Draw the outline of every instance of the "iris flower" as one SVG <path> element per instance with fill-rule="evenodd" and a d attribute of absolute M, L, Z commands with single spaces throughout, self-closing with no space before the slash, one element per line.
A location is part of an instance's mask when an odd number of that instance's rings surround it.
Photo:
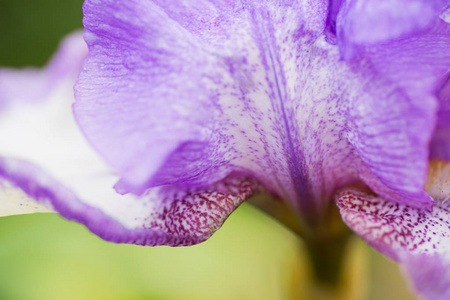
<path fill-rule="evenodd" d="M 335 214 L 339 210 L 344 223 L 375 248 L 403 265 L 417 290 L 427 299 L 450 299 L 450 189 L 450 26 L 448 1 L 430 0 L 177 0 L 87 0 L 84 5 L 84 39 L 89 49 L 88 54 L 79 34 L 69 36 L 46 68 L 39 70 L 0 70 L 0 144 L 1 210 L 2 215 L 49 210 L 85 225 L 93 232 L 108 241 L 144 245 L 188 246 L 205 241 L 218 229 L 233 210 L 250 197 L 264 197 L 283 208 L 283 213 L 267 210 L 288 225 L 287 215 L 294 216 L 306 243 L 333 246 Z M 79 70 L 72 112 L 72 86 Z"/>

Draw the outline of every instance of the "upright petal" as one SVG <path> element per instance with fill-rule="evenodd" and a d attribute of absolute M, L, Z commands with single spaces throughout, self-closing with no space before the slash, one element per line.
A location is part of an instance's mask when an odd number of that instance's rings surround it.
<path fill-rule="evenodd" d="M 324 30 L 327 25 L 328 3 L 324 1 L 176 1 L 132 1 L 122 2 L 103 0 L 84 2 L 86 37 L 91 52 L 77 86 L 76 117 L 87 138 L 122 178 L 115 188 L 122 193 L 141 194 L 146 188 L 167 184 L 208 185 L 236 171 L 254 177 L 272 192 L 284 199 L 309 219 L 308 211 L 319 211 L 327 206 L 336 188 L 362 179 L 377 192 L 394 201 L 425 207 L 433 201 L 423 192 L 428 158 L 428 146 L 435 123 L 436 103 L 433 97 L 413 98 L 395 82 L 381 75 L 368 58 L 350 65 L 339 60 L 338 48 L 325 42 Z"/>

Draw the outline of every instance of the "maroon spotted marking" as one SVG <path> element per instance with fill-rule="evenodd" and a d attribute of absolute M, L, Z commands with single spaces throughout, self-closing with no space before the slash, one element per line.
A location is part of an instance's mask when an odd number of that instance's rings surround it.
<path fill-rule="evenodd" d="M 439 204 L 435 204 L 432 211 L 410 207 L 402 204 L 388 202 L 376 196 L 368 195 L 360 191 L 353 189 L 349 189 L 340 193 L 337 197 L 337 204 L 345 223 L 359 235 L 375 248 L 394 259 L 400 261 L 406 255 L 446 253 L 450 248 L 449 242 L 445 242 L 450 238 L 450 221 L 448 207 Z"/>
<path fill-rule="evenodd" d="M 158 209 L 148 218 L 149 222 L 144 227 L 162 231 L 166 234 L 189 238 L 190 237 L 197 242 L 208 239 L 223 223 L 226 219 L 241 203 L 252 195 L 258 186 L 257 181 L 247 178 L 236 177 L 229 178 L 206 188 L 190 188 L 182 192 L 178 191 L 175 195 L 163 190 L 162 194 L 166 193 L 166 200 L 162 201 L 163 205 Z M 184 239 L 187 241 L 192 239 Z"/>

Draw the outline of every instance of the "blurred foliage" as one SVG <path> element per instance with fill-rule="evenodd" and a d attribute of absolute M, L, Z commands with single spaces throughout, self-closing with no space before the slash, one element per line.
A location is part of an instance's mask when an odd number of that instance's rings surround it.
<path fill-rule="evenodd" d="M 302 254 L 300 241 L 292 234 L 262 213 L 244 204 L 210 240 L 200 245 L 184 248 L 159 247 L 155 248 L 113 244 L 102 241 L 80 225 L 63 220 L 55 214 L 40 214 L 0 218 L 0 300 L 102 299 L 117 300 L 190 300 L 282 300 L 288 298 L 293 288 L 299 295 L 307 279 L 305 270 L 308 263 Z M 81 0 L 0 0 L 0 65 L 7 66 L 43 65 L 57 46 L 60 39 L 67 33 L 81 27 Z M 355 242 L 356 251 L 351 249 L 348 265 L 349 278 L 360 277 L 349 281 L 358 282 L 367 281 L 361 288 L 367 290 L 368 300 L 413 299 L 396 265 L 360 242 Z M 295 279 L 300 281 L 296 287 Z M 362 263 L 367 265 L 358 267 Z"/>
<path fill-rule="evenodd" d="M 260 213 L 250 207 L 244 207 L 232 216 L 225 229 L 218 232 L 207 242 L 196 246 L 180 248 L 160 247 L 147 247 L 111 244 L 103 241 L 86 230 L 83 226 L 65 221 L 53 214 L 40 214 L 0 218 L 0 292 L 0 300 L 33 299 L 91 299 L 95 300 L 108 299 L 191 299 L 196 300 L 255 299 L 284 299 L 284 293 L 286 289 L 289 266 L 295 254 L 297 241 L 293 235 L 279 227 L 270 219 L 262 217 Z"/>
<path fill-rule="evenodd" d="M 43 65 L 49 59 L 49 54 L 56 50 L 58 44 L 61 38 L 69 32 L 82 27 L 82 0 L 0 0 L 0 39 L 1 43 L 0 52 L 0 65 L 13 66 Z"/>
<path fill-rule="evenodd" d="M 81 225 L 66 221 L 54 214 L 37 214 L 0 218 L 0 295 L 1 300 L 55 300 L 59 299 L 110 300 L 258 300 L 288 300 L 294 284 L 292 274 L 295 269 L 297 274 L 305 271 L 305 258 L 301 256 L 300 244 L 296 237 L 265 215 L 250 206 L 244 204 L 229 219 L 224 226 L 209 241 L 196 246 L 180 248 L 160 247 L 145 247 L 107 243 L 90 233 Z M 397 266 L 358 241 L 355 245 L 365 252 L 363 256 L 371 266 L 369 274 L 355 273 L 357 280 L 365 280 L 368 291 L 368 300 L 412 299 Z M 304 287 L 306 283 L 299 281 L 299 287 Z M 294 279 L 308 279 L 303 275 Z M 361 257 L 355 261 L 361 263 Z"/>

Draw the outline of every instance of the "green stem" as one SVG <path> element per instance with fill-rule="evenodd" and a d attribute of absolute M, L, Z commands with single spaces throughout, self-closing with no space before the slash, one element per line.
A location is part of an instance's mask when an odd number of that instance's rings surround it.
<path fill-rule="evenodd" d="M 329 237 L 326 239 L 305 240 L 305 245 L 311 266 L 313 279 L 317 286 L 321 286 L 325 288 L 335 290 L 339 285 L 342 272 L 343 262 L 345 258 L 346 250 L 350 235 L 346 234 L 339 237 Z"/>

